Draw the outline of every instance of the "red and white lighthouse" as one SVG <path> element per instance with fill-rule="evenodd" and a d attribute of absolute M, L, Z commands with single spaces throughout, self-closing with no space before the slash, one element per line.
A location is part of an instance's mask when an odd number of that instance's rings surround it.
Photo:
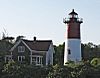
<path fill-rule="evenodd" d="M 69 61 L 73 61 L 78 62 L 76 61 L 81 61 L 81 41 L 80 28 L 80 24 L 83 22 L 81 18 L 80 20 L 78 17 L 78 15 L 74 10 L 74 8 L 70 14 L 69 12 L 69 18 L 68 19 L 64 19 L 63 21 L 66 25 L 67 23 L 67 30 L 66 34 L 67 32 L 66 36 L 67 36 L 65 43 L 65 47 L 64 58 L 64 64 Z"/>

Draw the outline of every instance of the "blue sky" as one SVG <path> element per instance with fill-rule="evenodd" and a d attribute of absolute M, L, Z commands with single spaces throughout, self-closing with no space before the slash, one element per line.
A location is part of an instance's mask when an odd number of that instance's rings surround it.
<path fill-rule="evenodd" d="M 66 26 L 63 22 L 63 18 L 68 17 L 68 13 L 74 8 L 75 10 L 79 15 L 79 17 L 83 18 L 83 24 L 81 24 L 81 37 L 82 43 L 92 42 L 96 44 L 100 44 L 100 35 L 99 37 L 100 29 L 100 8 L 99 10 L 100 5 L 100 1 L 98 0 L 0 0 L 0 35 L 1 37 L 2 33 L 4 30 L 5 29 L 9 36 L 12 36 L 17 37 L 18 35 L 22 35 L 26 36 L 27 39 L 33 39 L 34 35 L 35 37 L 36 35 L 37 39 L 52 39 L 54 43 L 55 44 L 57 45 L 63 43 L 65 40 L 65 36 Z"/>

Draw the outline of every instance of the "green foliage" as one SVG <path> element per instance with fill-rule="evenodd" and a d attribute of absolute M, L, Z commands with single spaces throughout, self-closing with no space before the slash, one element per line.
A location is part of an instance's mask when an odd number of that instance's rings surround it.
<path fill-rule="evenodd" d="M 20 64 L 13 62 L 15 61 L 9 61 L 11 62 L 6 63 L 8 64 L 0 63 L 0 68 L 1 66 L 0 71 L 0 78 L 96 78 L 94 77 L 99 78 L 100 78 L 100 66 L 95 67 L 90 61 L 85 61 L 74 63 L 76 62 L 69 62 L 66 66 L 62 66 L 57 64 L 53 66 L 43 66 L 45 67 L 31 65 L 25 64 Z M 96 77 L 97 75 L 98 77 Z"/>
<path fill-rule="evenodd" d="M 17 36 L 16 41 L 15 42 L 19 41 L 19 40 L 24 38 L 25 36 L 20 35 L 22 36 Z"/>
<path fill-rule="evenodd" d="M 82 59 L 85 60 L 92 60 L 94 58 L 100 58 L 100 45 L 96 45 L 90 42 L 86 44 L 82 44 L 81 46 L 82 50 Z"/>
<path fill-rule="evenodd" d="M 95 67 L 100 66 L 100 58 L 94 58 L 91 62 L 92 65 L 95 66 Z"/>
<path fill-rule="evenodd" d="M 56 64 L 56 65 L 52 67 L 52 71 L 50 71 L 47 77 L 48 78 L 70 78 L 71 77 L 70 70 L 68 67 L 63 66 L 63 67 Z"/>
<path fill-rule="evenodd" d="M 9 61 L 11 62 L 7 62 L 9 63 L 4 65 L 4 69 L 2 70 L 3 76 L 1 77 L 6 78 L 8 77 L 9 78 L 15 78 L 13 77 L 18 78 L 19 76 L 20 74 L 21 76 L 20 66 L 15 63 L 14 61 Z M 20 72 L 20 73 L 19 74 L 19 72 Z M 20 76 L 20 78 L 21 78 L 21 77 Z"/>
<path fill-rule="evenodd" d="M 13 45 L 13 44 L 8 41 L 2 40 L 0 40 L 0 56 L 4 56 L 8 54 L 10 54 L 9 51 Z"/>
<path fill-rule="evenodd" d="M 2 73 L 0 77 L 1 78 L 46 78 L 46 77 L 48 73 L 48 68 L 46 67 L 35 66 L 31 65 L 23 64 L 18 64 L 13 61 L 9 61 L 11 62 L 8 62 L 8 64 L 5 64 L 4 67 L 1 68 L 3 68 L 1 73 Z"/>
<path fill-rule="evenodd" d="M 63 64 L 64 60 L 64 47 L 65 43 L 61 44 L 57 46 L 54 46 L 55 51 L 54 58 L 54 66 L 56 64 L 63 65 L 64 63 Z"/>

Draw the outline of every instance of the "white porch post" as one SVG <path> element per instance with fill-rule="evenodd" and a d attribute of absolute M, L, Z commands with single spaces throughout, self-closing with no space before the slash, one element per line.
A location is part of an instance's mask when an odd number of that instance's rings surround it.
<path fill-rule="evenodd" d="M 6 55 L 5 57 L 5 64 L 6 62 Z"/>
<path fill-rule="evenodd" d="M 12 57 L 12 51 L 11 54 L 11 62 L 13 60 Z"/>
<path fill-rule="evenodd" d="M 32 64 L 32 52 L 31 50 L 30 60 L 30 64 Z"/>

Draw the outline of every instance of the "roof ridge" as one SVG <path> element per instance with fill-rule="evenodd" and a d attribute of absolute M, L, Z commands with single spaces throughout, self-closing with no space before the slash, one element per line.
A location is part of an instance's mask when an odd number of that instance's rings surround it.
<path fill-rule="evenodd" d="M 52 40 L 35 40 L 38 41 L 42 41 L 45 42 L 43 41 L 48 42 L 52 42 Z M 33 40 L 21 39 L 21 40 L 25 41 L 34 42 L 34 40 Z"/>

